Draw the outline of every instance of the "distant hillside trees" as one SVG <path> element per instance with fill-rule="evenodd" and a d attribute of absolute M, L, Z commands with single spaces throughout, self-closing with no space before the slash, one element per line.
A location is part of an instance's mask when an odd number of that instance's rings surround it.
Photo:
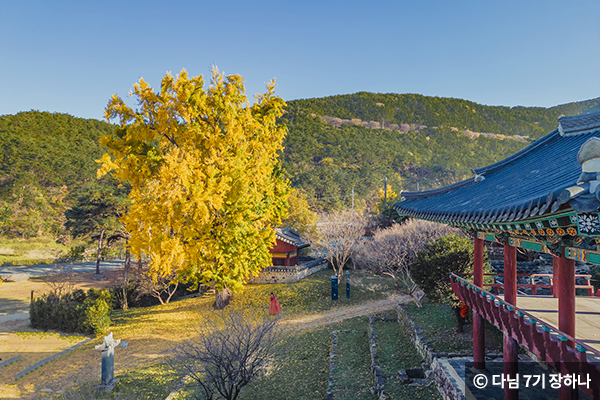
<path fill-rule="evenodd" d="M 64 232 L 64 210 L 69 207 L 69 194 L 85 183 L 94 180 L 98 166 L 96 161 L 104 152 L 98 141 L 101 136 L 112 132 L 114 126 L 97 120 L 78 118 L 65 114 L 30 111 L 16 114 L 0 116 L 0 230 L 7 234 L 22 236 L 51 235 L 56 237 Z"/>
<path fill-rule="evenodd" d="M 530 142 L 554 130 L 559 116 L 600 111 L 600 98 L 548 108 L 534 107 L 500 107 L 483 105 L 460 99 L 432 97 L 413 94 L 381 94 L 362 92 L 354 94 L 288 101 L 285 114 L 278 119 L 289 131 L 285 138 L 280 160 L 293 187 L 300 189 L 312 211 L 325 211 L 351 207 L 352 201 L 375 204 L 386 177 L 396 192 L 429 189 L 452 183 L 472 176 L 471 169 L 485 166 L 498 161 L 524 148 L 528 143 L 474 135 L 467 137 L 468 131 L 513 136 L 528 136 Z M 30 111 L 0 116 L 0 234 L 22 237 L 42 235 L 68 240 L 65 229 L 65 211 L 73 206 L 77 189 L 94 181 L 99 159 L 106 150 L 97 142 L 101 136 L 113 133 L 115 126 L 98 120 L 78 118 L 66 114 Z M 327 115 L 329 121 L 347 119 L 337 127 L 322 120 Z"/>
<path fill-rule="evenodd" d="M 563 115 L 573 115 L 600 110 L 600 98 L 577 103 L 571 103 L 550 108 L 534 107 L 520 107 L 488 106 L 461 99 L 426 96 L 415 94 L 386 94 L 363 92 L 353 94 L 332 96 L 321 98 L 306 99 L 289 101 L 289 110 L 301 110 L 305 113 L 349 119 L 356 118 L 366 121 L 383 121 L 388 123 L 425 125 L 429 127 L 453 127 L 463 130 L 467 129 L 480 132 L 488 132 L 509 135 L 526 135 L 538 139 L 556 128 L 557 118 Z"/>
<path fill-rule="evenodd" d="M 371 129 L 360 126 L 346 125 L 337 128 L 303 112 L 287 112 L 283 120 L 289 131 L 284 141 L 284 165 L 293 186 L 301 188 L 307 194 L 309 202 L 314 209 L 323 211 L 351 207 L 353 187 L 356 201 L 359 197 L 377 202 L 379 189 L 383 188 L 385 177 L 395 190 L 423 190 L 450 184 L 472 176 L 471 169 L 491 164 L 509 156 L 525 147 L 527 143 L 511 140 L 499 140 L 482 136 L 472 139 L 448 128 L 430 128 L 417 132 L 411 131 L 404 133 L 394 130 Z"/>

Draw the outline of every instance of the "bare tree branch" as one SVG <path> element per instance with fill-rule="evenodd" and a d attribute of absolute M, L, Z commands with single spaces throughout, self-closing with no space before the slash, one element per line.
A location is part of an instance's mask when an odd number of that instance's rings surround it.
<path fill-rule="evenodd" d="M 417 285 L 413 280 L 410 274 L 410 265 L 415 258 L 418 251 L 423 249 L 424 245 L 432 242 L 439 237 L 444 236 L 457 231 L 457 230 L 446 225 L 420 220 L 411 220 L 403 224 L 396 224 L 389 228 L 376 231 L 373 240 L 364 243 L 355 257 L 355 262 L 358 267 L 368 270 L 375 274 L 391 277 L 394 281 L 395 289 L 400 292 L 411 296 L 417 306 L 421 307 L 420 301 L 422 297 Z"/>
<path fill-rule="evenodd" d="M 352 257 L 360 246 L 360 242 L 364 237 L 368 222 L 366 217 L 348 210 L 344 211 L 336 211 L 321 216 L 317 226 L 317 235 L 310 238 L 313 243 L 313 248 L 321 252 L 323 256 L 329 261 L 338 277 L 342 276 L 344 266 L 349 262 L 353 262 Z"/>
<path fill-rule="evenodd" d="M 237 398 L 242 388 L 248 384 L 267 367 L 273 356 L 273 347 L 280 332 L 278 327 L 279 317 L 261 317 L 247 313 L 231 312 L 229 313 L 216 313 L 206 319 L 203 326 L 206 330 L 194 338 L 174 348 L 174 356 L 170 361 L 172 366 L 190 376 L 198 385 L 205 399 L 214 399 L 217 393 L 227 400 L 233 400 Z"/>

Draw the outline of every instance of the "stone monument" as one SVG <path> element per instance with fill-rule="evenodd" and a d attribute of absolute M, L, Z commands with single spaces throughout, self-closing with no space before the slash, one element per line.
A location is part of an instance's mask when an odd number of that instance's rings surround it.
<path fill-rule="evenodd" d="M 102 372 L 101 383 L 97 388 L 98 391 L 103 391 L 108 392 L 112 390 L 119 381 L 119 379 L 114 379 L 114 348 L 120 344 L 121 339 L 113 339 L 113 334 L 112 332 L 107 336 L 105 336 L 102 344 L 94 346 L 96 350 L 100 350 L 102 355 Z"/>

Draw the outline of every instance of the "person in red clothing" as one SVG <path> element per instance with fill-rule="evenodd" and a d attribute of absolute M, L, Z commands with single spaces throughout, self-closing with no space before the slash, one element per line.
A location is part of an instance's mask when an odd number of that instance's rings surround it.
<path fill-rule="evenodd" d="M 460 314 L 463 319 L 465 323 L 468 323 L 469 311 L 469 307 L 466 305 L 462 303 L 460 303 Z"/>
<path fill-rule="evenodd" d="M 271 315 L 275 315 L 279 314 L 282 310 L 282 308 L 279 303 L 274 294 L 272 293 L 271 292 L 270 302 L 270 306 L 269 310 Z"/>

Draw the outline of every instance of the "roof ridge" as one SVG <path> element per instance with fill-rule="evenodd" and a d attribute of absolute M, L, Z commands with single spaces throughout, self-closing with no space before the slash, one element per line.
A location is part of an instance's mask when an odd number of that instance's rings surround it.
<path fill-rule="evenodd" d="M 600 112 L 596 112 L 594 113 L 588 113 L 575 116 L 563 116 L 558 118 L 558 130 L 562 136 L 571 136 L 591 133 L 600 129 Z"/>

